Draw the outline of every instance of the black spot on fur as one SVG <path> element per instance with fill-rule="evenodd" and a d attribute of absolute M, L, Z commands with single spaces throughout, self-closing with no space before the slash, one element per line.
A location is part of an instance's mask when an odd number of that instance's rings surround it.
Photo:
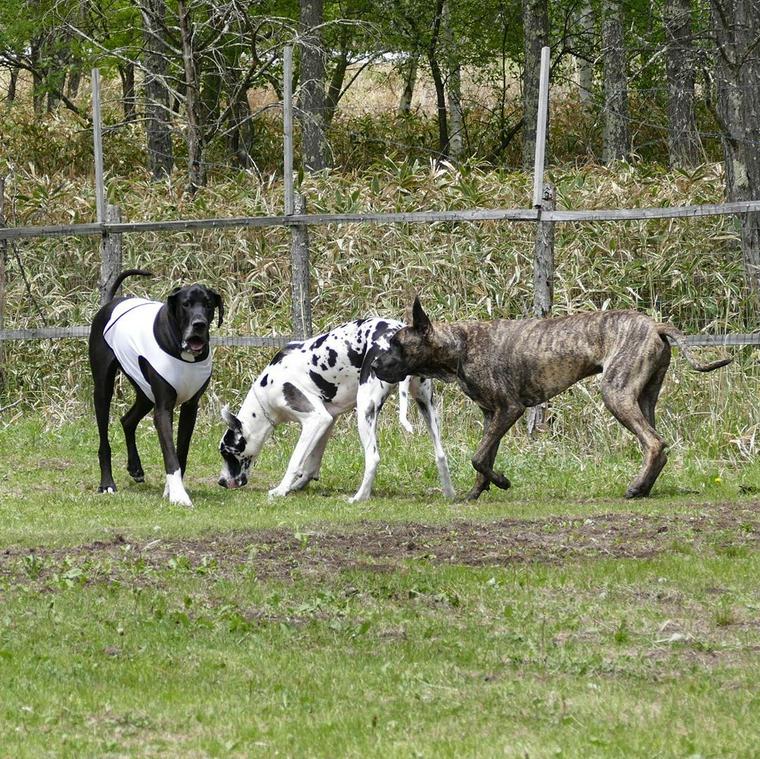
<path fill-rule="evenodd" d="M 269 381 L 268 374 L 264 374 L 260 381 L 260 386 L 262 387 L 266 387 Z"/>
<path fill-rule="evenodd" d="M 309 413 L 315 409 L 305 394 L 292 384 L 286 381 L 283 385 L 283 393 L 286 403 L 297 412 Z"/>
<path fill-rule="evenodd" d="M 331 368 L 335 366 L 337 361 L 338 355 L 337 351 L 331 348 L 327 348 L 327 362 L 329 367 Z"/>
<path fill-rule="evenodd" d="M 310 370 L 309 375 L 311 379 L 319 390 L 324 401 L 332 401 L 336 394 L 338 389 L 336 385 L 328 381 L 322 376 L 314 371 Z"/>
<path fill-rule="evenodd" d="M 375 342 L 387 331 L 389 324 L 385 321 L 382 320 L 377 322 L 375 329 L 372 335 L 371 341 Z"/>
<path fill-rule="evenodd" d="M 350 341 L 346 340 L 346 344 L 347 356 L 351 365 L 358 369 L 361 367 L 364 359 L 365 351 L 361 350 L 355 350 Z"/>
<path fill-rule="evenodd" d="M 317 366 L 318 362 L 319 362 L 319 358 L 317 354 L 313 354 L 312 357 L 311 361 L 312 365 Z"/>
<path fill-rule="evenodd" d="M 220 444 L 220 449 L 222 452 L 235 453 L 242 453 L 246 446 L 246 442 L 245 438 L 234 430 L 227 430 L 224 435 Z"/>
<path fill-rule="evenodd" d="M 311 350 L 317 350 L 325 341 L 328 337 L 330 333 L 325 333 L 315 339 L 311 346 Z"/>
<path fill-rule="evenodd" d="M 296 341 L 294 341 L 287 344 L 282 350 L 278 352 L 270 362 L 270 366 L 279 363 L 280 363 L 287 354 L 300 347 L 303 343 Z"/>

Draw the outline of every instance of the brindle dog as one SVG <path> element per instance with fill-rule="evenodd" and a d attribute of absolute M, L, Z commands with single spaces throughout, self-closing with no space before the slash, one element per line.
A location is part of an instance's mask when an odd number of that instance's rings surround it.
<path fill-rule="evenodd" d="M 392 336 L 389 349 L 375 358 L 373 368 L 378 377 L 387 382 L 397 382 L 410 374 L 458 382 L 464 393 L 478 404 L 484 415 L 483 437 L 471 461 L 479 475 L 467 498 L 474 501 L 492 483 L 505 490 L 511 482 L 493 467 L 501 439 L 528 407 L 541 404 L 587 376 L 600 373 L 603 402 L 616 419 L 638 438 L 644 454 L 644 465 L 626 491 L 626 498 L 647 496 L 667 460 L 665 441 L 655 429 L 655 406 L 671 357 L 669 338 L 675 342 L 695 371 L 708 372 L 730 363 L 730 357 L 700 366 L 690 354 L 682 333 L 671 325 L 659 323 L 636 311 L 603 311 L 552 318 L 480 322 L 432 323 L 416 298 L 414 303 L 412 324 Z"/>

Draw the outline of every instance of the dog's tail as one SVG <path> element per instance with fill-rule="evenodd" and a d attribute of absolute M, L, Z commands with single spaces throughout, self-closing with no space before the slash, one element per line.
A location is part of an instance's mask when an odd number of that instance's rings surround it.
<path fill-rule="evenodd" d="M 688 362 L 696 371 L 703 372 L 709 372 L 729 364 L 734 360 L 731 357 L 720 359 L 704 365 L 698 363 L 691 353 L 683 333 L 672 325 L 664 323 L 658 323 L 657 328 L 658 334 L 664 339 L 667 337 L 674 341 L 681 350 Z"/>
<path fill-rule="evenodd" d="M 108 301 L 112 300 L 124 280 L 129 277 L 134 275 L 145 276 L 153 276 L 152 272 L 140 269 L 129 269 L 120 273 L 109 290 Z"/>

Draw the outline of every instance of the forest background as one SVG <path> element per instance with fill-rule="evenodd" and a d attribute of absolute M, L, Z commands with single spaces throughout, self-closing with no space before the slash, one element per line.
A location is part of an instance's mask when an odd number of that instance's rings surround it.
<path fill-rule="evenodd" d="M 541 46 L 552 48 L 548 175 L 557 186 L 558 208 L 591 208 L 676 205 L 760 199 L 759 3 L 753 2 L 477 2 L 394 0 L 335 2 L 35 2 L 3 0 L 0 4 L 0 82 L 4 99 L 0 129 L 0 175 L 4 186 L 2 217 L 10 225 L 92 221 L 94 209 L 89 71 L 96 65 L 104 77 L 105 156 L 109 193 L 129 221 L 280 213 L 282 192 L 282 55 L 285 44 L 296 44 L 299 188 L 313 212 L 380 211 L 529 206 Z M 639 307 L 691 331 L 751 331 L 755 328 L 760 252 L 758 213 L 732 218 L 560 226 L 554 311 L 607 307 Z M 315 328 L 369 312 L 401 314 L 414 291 L 422 290 L 438 318 L 521 316 L 529 312 L 533 225 L 483 223 L 324 228 L 312 230 Z M 225 293 L 230 331 L 288 333 L 288 254 L 282 230 L 126 236 L 125 265 L 145 265 L 172 281 L 189 277 L 211 280 Z M 78 237 L 4 244 L 5 326 L 86 324 L 96 306 L 97 242 Z M 49 381 L 47 349 L 19 343 L 3 375 L 5 396 L 50 399 L 51 387 L 80 387 L 83 366 L 77 341 L 55 346 L 69 375 Z M 242 355 L 229 350 L 229 368 L 240 371 Z"/>

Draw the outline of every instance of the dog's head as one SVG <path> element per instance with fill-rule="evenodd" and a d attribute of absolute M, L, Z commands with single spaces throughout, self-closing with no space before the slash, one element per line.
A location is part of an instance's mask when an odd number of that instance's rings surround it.
<path fill-rule="evenodd" d="M 248 444 L 240 419 L 236 416 L 225 406 L 222 410 L 222 418 L 228 426 L 222 437 L 219 447 L 223 462 L 222 469 L 218 483 L 223 487 L 233 489 L 246 485 L 248 481 L 248 474 L 253 461 L 253 456 L 247 452 Z"/>
<path fill-rule="evenodd" d="M 433 325 L 416 297 L 412 309 L 412 325 L 400 329 L 391 338 L 387 349 L 378 353 L 373 362 L 372 367 L 377 377 L 386 382 L 397 383 L 409 375 L 435 376 L 433 369 L 436 363 L 437 350 L 435 345 Z"/>
<path fill-rule="evenodd" d="M 170 314 L 177 327 L 181 352 L 190 354 L 195 360 L 207 354 L 209 344 L 209 329 L 216 311 L 218 315 L 217 327 L 222 324 L 224 309 L 221 296 L 215 291 L 203 285 L 194 284 L 177 288 L 169 295 L 167 302 Z"/>

